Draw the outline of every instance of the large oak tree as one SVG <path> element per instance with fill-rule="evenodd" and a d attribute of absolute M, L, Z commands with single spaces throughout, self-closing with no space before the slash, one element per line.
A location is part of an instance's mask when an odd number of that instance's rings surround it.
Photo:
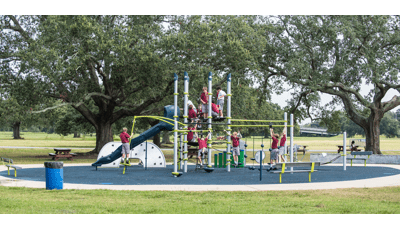
<path fill-rule="evenodd" d="M 382 100 L 390 89 L 400 92 L 399 74 L 400 64 L 400 16 L 280 16 L 276 17 L 268 17 L 270 23 L 274 24 L 275 29 L 266 34 L 268 44 L 264 50 L 264 56 L 261 62 L 263 72 L 265 76 L 274 76 L 276 81 L 289 81 L 291 85 L 302 90 L 297 93 L 306 97 L 308 93 L 322 92 L 335 96 L 334 102 L 343 104 L 346 114 L 351 120 L 364 129 L 366 137 L 366 149 L 377 154 L 381 154 L 379 140 L 380 131 L 379 126 L 384 114 L 391 110 L 400 104 L 400 96 L 395 96 L 387 102 Z M 359 92 L 363 84 L 371 84 L 373 88 L 366 97 Z"/>

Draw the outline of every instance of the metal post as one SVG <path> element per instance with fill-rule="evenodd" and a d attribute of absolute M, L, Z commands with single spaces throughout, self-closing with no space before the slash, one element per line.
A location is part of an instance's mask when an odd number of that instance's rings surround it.
<path fill-rule="evenodd" d="M 290 126 L 291 124 L 290 131 L 290 161 L 292 164 L 293 160 L 293 143 L 294 129 L 293 124 L 294 126 L 293 118 L 293 114 L 290 114 Z M 291 166 L 290 171 L 293 171 L 293 167 L 292 168 Z"/>
<path fill-rule="evenodd" d="M 212 146 L 211 142 L 212 138 L 212 74 L 213 73 L 209 72 L 208 81 L 208 119 L 209 125 L 208 123 L 208 128 L 211 135 L 210 136 L 208 140 L 208 166 L 206 166 L 212 168 L 211 163 L 211 159 L 212 153 L 211 155 L 212 150 Z"/>
<path fill-rule="evenodd" d="M 178 128 L 177 117 L 178 119 L 177 111 L 178 107 L 177 103 L 178 99 L 178 76 L 175 72 L 174 74 L 174 174 L 175 172 L 174 177 L 177 177 L 178 169 L 177 168 L 177 132 Z"/>
<path fill-rule="evenodd" d="M 287 160 L 287 154 L 286 156 L 287 152 L 287 140 L 284 145 L 284 157 L 286 163 Z M 284 119 L 286 122 L 284 124 L 286 127 L 287 123 L 287 112 L 285 112 L 284 115 Z M 287 129 L 285 126 L 284 130 L 286 135 L 286 141 L 287 139 Z"/>
<path fill-rule="evenodd" d="M 230 159 L 231 147 L 231 126 L 230 128 L 231 122 L 231 74 L 228 74 L 227 79 L 227 118 L 228 134 L 227 141 L 227 159 Z M 230 164 L 228 164 L 227 167 L 227 171 L 230 172 Z"/>
<path fill-rule="evenodd" d="M 189 88 L 189 77 L 187 72 L 184 72 L 184 117 L 184 123 L 187 124 L 188 122 L 188 107 L 187 107 Z M 187 139 L 187 135 L 185 135 L 184 138 L 184 171 L 186 174 L 187 170 L 187 157 L 188 149 L 187 144 L 188 140 Z M 188 127 L 186 124 L 185 126 L 186 130 Z"/>
<path fill-rule="evenodd" d="M 261 148 L 262 146 L 262 150 L 259 155 L 260 157 L 259 161 L 260 159 L 260 182 L 262 179 L 262 166 L 263 158 L 262 160 L 263 149 L 264 145 L 262 143 Z"/>
<path fill-rule="evenodd" d="M 146 140 L 146 144 L 145 149 L 146 147 L 145 156 L 145 170 L 147 170 L 147 138 Z"/>
<path fill-rule="evenodd" d="M 179 156 L 180 160 L 179 161 L 179 170 L 182 170 L 183 168 L 182 160 L 183 154 L 183 135 L 184 137 L 183 133 L 181 133 L 180 137 L 179 150 L 180 148 L 179 153 L 180 153 Z"/>
<path fill-rule="evenodd" d="M 346 140 L 347 134 L 345 130 L 343 133 L 343 170 L 346 171 L 346 159 L 347 161 L 346 157 L 347 159 L 346 152 Z"/>

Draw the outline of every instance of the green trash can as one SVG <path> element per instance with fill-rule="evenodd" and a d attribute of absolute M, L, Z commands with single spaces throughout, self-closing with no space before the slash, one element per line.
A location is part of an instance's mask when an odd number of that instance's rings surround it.
<path fill-rule="evenodd" d="M 244 167 L 244 150 L 240 150 L 240 154 L 238 158 L 239 164 L 240 162 L 239 167 L 242 168 Z"/>
<path fill-rule="evenodd" d="M 217 167 L 222 168 L 223 166 L 223 153 L 219 153 L 218 156 L 219 154 L 218 158 L 219 156 L 219 166 Z"/>
<path fill-rule="evenodd" d="M 223 168 L 227 167 L 226 166 L 226 159 L 227 153 L 225 150 L 223 153 Z"/>

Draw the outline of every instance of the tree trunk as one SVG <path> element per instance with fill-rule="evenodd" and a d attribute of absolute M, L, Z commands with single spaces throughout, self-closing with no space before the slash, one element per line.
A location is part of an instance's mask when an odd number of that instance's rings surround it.
<path fill-rule="evenodd" d="M 80 138 L 80 133 L 79 133 L 75 131 L 74 133 L 74 137 L 72 138 Z"/>
<path fill-rule="evenodd" d="M 98 154 L 103 146 L 108 143 L 111 142 L 113 142 L 113 137 L 112 133 L 111 124 L 110 122 L 99 122 L 97 126 L 99 127 L 96 130 L 96 146 L 94 150 L 95 153 Z"/>
<path fill-rule="evenodd" d="M 153 143 L 159 147 L 161 147 L 160 134 L 161 133 L 159 133 L 155 135 L 153 139 Z"/>
<path fill-rule="evenodd" d="M 165 131 L 163 132 L 162 143 L 165 144 L 172 144 L 172 142 L 170 140 L 169 131 Z"/>
<path fill-rule="evenodd" d="M 368 120 L 368 127 L 363 127 L 365 132 L 366 138 L 366 151 L 373 151 L 374 154 L 383 154 L 380 150 L 380 123 L 383 116 L 384 115 L 381 116 L 371 111 L 371 114 Z"/>
<path fill-rule="evenodd" d="M 21 122 L 18 121 L 14 123 L 13 126 L 13 139 L 22 139 L 20 135 L 20 126 Z"/>

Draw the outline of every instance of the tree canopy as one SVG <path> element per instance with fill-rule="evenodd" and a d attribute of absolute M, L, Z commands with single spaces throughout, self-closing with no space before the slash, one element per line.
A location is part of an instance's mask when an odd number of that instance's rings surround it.
<path fill-rule="evenodd" d="M 264 52 L 265 56 L 262 61 L 264 75 L 271 76 L 277 82 L 288 81 L 297 91 L 298 97 L 317 92 L 327 93 L 334 96 L 333 104 L 342 103 L 347 115 L 351 120 L 364 129 L 366 136 L 366 148 L 380 155 L 379 142 L 379 124 L 386 113 L 400 104 L 400 97 L 394 96 L 390 101 L 381 101 L 391 88 L 400 93 L 400 85 L 398 79 L 400 59 L 400 22 L 398 16 L 363 16 L 288 16 L 268 17 L 269 22 L 275 25 L 274 30 L 265 38 L 270 42 Z M 363 83 L 369 84 L 374 87 L 367 96 L 361 95 L 360 90 Z M 317 109 L 324 109 L 316 106 Z"/>

